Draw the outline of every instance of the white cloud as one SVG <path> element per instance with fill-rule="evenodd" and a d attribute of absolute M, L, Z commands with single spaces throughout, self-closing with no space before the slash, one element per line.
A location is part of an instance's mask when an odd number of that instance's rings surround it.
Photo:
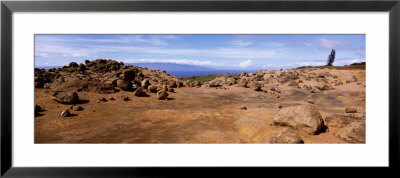
<path fill-rule="evenodd" d="M 250 59 L 247 60 L 239 63 L 239 66 L 243 68 L 247 68 L 252 65 L 252 60 Z"/>
<path fill-rule="evenodd" d="M 324 38 L 320 38 L 319 40 L 318 38 L 318 47 L 322 49 L 334 49 L 349 50 L 353 49 L 353 48 L 349 42 L 345 41 L 339 41 L 329 40 Z"/>
<path fill-rule="evenodd" d="M 155 62 L 166 63 L 170 63 L 183 64 L 199 66 L 216 67 L 222 67 L 225 65 L 222 63 L 217 63 L 209 61 L 205 61 L 186 59 L 128 59 L 124 60 L 120 60 L 123 61 L 125 63 L 151 63 Z"/>
<path fill-rule="evenodd" d="M 253 42 L 248 41 L 236 40 L 234 41 L 231 42 L 231 43 L 238 46 L 248 46 L 253 44 Z"/>

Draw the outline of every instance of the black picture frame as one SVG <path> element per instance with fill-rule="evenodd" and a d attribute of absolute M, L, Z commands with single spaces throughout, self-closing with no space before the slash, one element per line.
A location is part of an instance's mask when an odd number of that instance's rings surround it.
<path fill-rule="evenodd" d="M 174 176 L 189 172 L 192 176 L 209 175 L 212 171 L 216 171 L 222 175 L 243 173 L 248 175 L 265 172 L 265 168 L 247 168 L 244 173 L 242 168 L 164 168 L 141 168 L 119 167 L 61 168 L 44 167 L 38 168 L 24 168 L 12 166 L 12 44 L 12 24 L 13 12 L 104 12 L 143 11 L 160 11 L 164 12 L 173 11 L 202 11 L 206 12 L 219 11 L 228 11 L 232 12 L 239 11 L 271 11 L 276 12 L 285 11 L 308 12 L 318 11 L 339 12 L 389 12 L 389 106 L 389 168 L 363 169 L 367 172 L 376 170 L 391 171 L 399 169 L 399 139 L 400 131 L 399 122 L 400 114 L 399 110 L 400 92 L 399 86 L 400 76 L 400 0 L 390 0 L 338 1 L 326 0 L 277 1 L 266 0 L 262 1 L 1 1 L 1 104 L 1 175 L 7 177 L 111 177 L 152 176 L 163 176 L 170 175 Z M 286 172 L 290 174 L 297 174 L 299 171 L 294 171 L 278 170 L 281 172 Z M 329 170 L 329 174 L 338 174 L 338 172 Z"/>

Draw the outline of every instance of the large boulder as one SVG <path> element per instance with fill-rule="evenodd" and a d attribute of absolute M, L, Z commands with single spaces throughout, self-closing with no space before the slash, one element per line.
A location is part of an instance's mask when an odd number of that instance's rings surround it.
<path fill-rule="evenodd" d="M 354 122 L 334 132 L 334 135 L 344 141 L 351 143 L 365 143 L 365 138 L 366 134 L 365 129 L 366 131 L 366 127 L 365 123 L 361 122 Z"/>
<path fill-rule="evenodd" d="M 71 104 L 79 102 L 79 97 L 77 93 L 76 92 L 66 91 L 57 91 L 53 93 L 52 99 L 60 103 L 67 104 Z"/>
<path fill-rule="evenodd" d="M 279 132 L 277 136 L 271 136 L 267 142 L 268 143 L 278 143 L 289 144 L 293 144 L 304 143 L 304 142 L 301 138 L 295 131 L 295 130 L 289 127 L 286 127 Z"/>
<path fill-rule="evenodd" d="M 209 82 L 209 84 L 210 87 L 216 87 L 221 86 L 219 85 L 223 82 L 222 81 L 218 79 L 215 79 Z"/>
<path fill-rule="evenodd" d="M 135 79 L 135 71 L 131 69 L 125 69 L 127 70 L 123 70 L 121 76 L 120 76 L 122 80 L 127 81 L 131 81 Z"/>
<path fill-rule="evenodd" d="M 128 91 L 132 89 L 132 83 L 130 81 L 122 80 L 117 80 L 117 85 L 120 89 Z"/>
<path fill-rule="evenodd" d="M 300 106 L 295 106 L 283 108 L 281 109 L 275 114 L 273 122 L 275 125 L 288 126 L 293 128 L 307 133 L 308 134 L 316 134 L 320 132 L 324 127 L 324 122 L 320 113 L 313 106 L 309 105 L 298 105 Z"/>

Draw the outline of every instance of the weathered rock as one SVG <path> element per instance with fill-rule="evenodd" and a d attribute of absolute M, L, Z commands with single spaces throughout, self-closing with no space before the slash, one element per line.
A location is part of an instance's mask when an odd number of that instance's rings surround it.
<path fill-rule="evenodd" d="M 147 96 L 146 92 L 141 88 L 137 88 L 134 92 L 133 94 L 138 97 L 140 97 Z"/>
<path fill-rule="evenodd" d="M 274 118 L 273 122 L 275 125 L 288 126 L 294 128 L 294 129 L 302 131 L 308 134 L 316 134 L 324 128 L 324 122 L 320 113 L 315 108 L 310 105 L 301 105 L 297 106 L 293 106 L 280 109 L 275 115 Z"/>
<path fill-rule="evenodd" d="M 357 108 L 353 107 L 347 107 L 345 110 L 346 113 L 356 113 L 357 112 Z"/>
<path fill-rule="evenodd" d="M 132 88 L 132 83 L 130 81 L 122 80 L 117 80 L 117 86 L 121 89 L 127 91 L 131 90 Z"/>
<path fill-rule="evenodd" d="M 296 88 L 300 88 L 297 82 L 293 80 L 294 81 L 291 81 L 288 85 L 288 86 Z"/>
<path fill-rule="evenodd" d="M 69 67 L 74 67 L 72 68 L 79 67 L 79 65 L 75 62 L 70 62 L 68 66 Z"/>
<path fill-rule="evenodd" d="M 66 91 L 57 91 L 53 93 L 52 99 L 60 103 L 67 104 L 71 104 L 79 102 L 79 97 L 77 93 L 76 92 Z"/>
<path fill-rule="evenodd" d="M 146 79 L 141 82 L 141 86 L 142 88 L 147 90 L 148 86 L 150 86 L 150 83 L 148 79 Z"/>
<path fill-rule="evenodd" d="M 158 87 L 155 85 L 151 85 L 147 88 L 149 92 L 153 93 L 157 93 L 157 91 Z"/>
<path fill-rule="evenodd" d="M 63 111 L 62 111 L 60 115 L 60 117 L 67 117 L 71 115 L 70 111 L 71 110 L 67 109 Z"/>
<path fill-rule="evenodd" d="M 120 76 L 122 80 L 127 81 L 131 81 L 135 79 L 135 74 L 136 74 L 134 70 L 130 69 L 125 69 L 124 71 L 123 69 L 121 76 Z"/>
<path fill-rule="evenodd" d="M 76 111 L 80 111 L 84 109 L 80 106 L 76 105 L 71 105 L 69 109 Z"/>
<path fill-rule="evenodd" d="M 334 114 L 334 115 L 327 116 L 325 119 L 325 124 L 330 127 L 337 127 L 341 128 L 353 122 L 354 120 L 353 118 L 349 117 L 347 117 L 343 115 Z"/>
<path fill-rule="evenodd" d="M 123 101 L 129 101 L 130 100 L 128 96 L 123 96 L 121 97 Z"/>
<path fill-rule="evenodd" d="M 170 81 L 168 87 L 171 88 L 177 88 L 178 86 L 176 81 Z"/>
<path fill-rule="evenodd" d="M 168 98 L 168 92 L 163 90 L 159 91 L 157 93 L 157 99 L 162 100 L 164 100 Z"/>
<path fill-rule="evenodd" d="M 324 86 L 320 87 L 320 90 L 330 90 L 335 89 L 329 85 L 322 85 Z"/>
<path fill-rule="evenodd" d="M 243 87 L 247 87 L 247 84 L 249 82 L 245 79 L 240 79 L 239 84 L 239 86 Z"/>
<path fill-rule="evenodd" d="M 290 144 L 295 144 L 304 143 L 304 142 L 301 138 L 295 131 L 295 130 L 289 127 L 286 127 L 279 132 L 277 136 L 271 136 L 267 142 L 268 143 L 273 143 Z"/>
<path fill-rule="evenodd" d="M 352 143 L 365 143 L 365 138 L 366 134 L 365 129 L 366 131 L 366 127 L 365 123 L 361 122 L 352 122 L 344 127 L 335 131 L 334 134 L 337 137 L 347 142 Z"/>
<path fill-rule="evenodd" d="M 261 91 L 261 84 L 257 82 L 252 82 L 250 88 L 255 91 Z"/>
<path fill-rule="evenodd" d="M 210 80 L 209 85 L 211 87 L 219 87 L 222 82 L 222 81 L 218 79 L 215 79 L 211 81 Z"/>
<path fill-rule="evenodd" d="M 356 77 L 354 76 L 350 76 L 352 77 L 348 77 L 346 80 L 346 83 L 357 82 L 358 81 Z"/>

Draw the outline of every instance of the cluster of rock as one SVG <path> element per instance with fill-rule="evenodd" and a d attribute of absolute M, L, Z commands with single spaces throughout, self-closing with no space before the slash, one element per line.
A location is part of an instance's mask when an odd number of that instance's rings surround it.
<path fill-rule="evenodd" d="M 306 105 L 302 105 L 286 107 L 281 109 L 275 114 L 273 122 L 274 125 L 288 127 L 292 129 L 284 129 L 277 135 L 272 136 L 266 141 L 269 143 L 304 143 L 300 137 L 296 132 L 297 131 L 311 135 L 315 135 L 327 131 L 331 127 L 339 128 L 334 131 L 333 135 L 347 142 L 354 143 L 365 143 L 365 113 L 360 117 L 355 116 L 357 109 L 353 107 L 346 108 L 345 110 L 346 114 L 337 114 L 328 116 L 323 119 L 321 115 L 317 109 L 309 104 Z"/>

